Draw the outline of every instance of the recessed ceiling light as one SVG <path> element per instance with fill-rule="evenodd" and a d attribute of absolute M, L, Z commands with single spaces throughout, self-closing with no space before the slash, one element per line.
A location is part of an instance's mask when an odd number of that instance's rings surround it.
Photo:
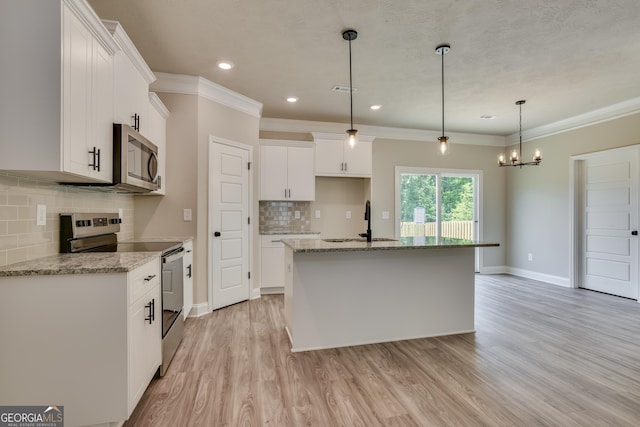
<path fill-rule="evenodd" d="M 382 106 L 383 105 L 376 104 L 375 105 L 371 105 L 370 108 L 372 110 L 379 110 Z"/>
<path fill-rule="evenodd" d="M 481 115 L 480 118 L 482 119 L 486 119 L 491 120 L 496 118 L 496 116 L 494 115 Z"/>
<path fill-rule="evenodd" d="M 234 67 L 234 65 L 232 62 L 224 60 L 222 60 L 217 62 L 217 66 L 221 69 L 226 70 L 228 70 Z"/>
<path fill-rule="evenodd" d="M 291 96 L 286 98 L 286 101 L 290 103 L 294 103 L 298 101 L 298 98 L 294 96 Z"/>

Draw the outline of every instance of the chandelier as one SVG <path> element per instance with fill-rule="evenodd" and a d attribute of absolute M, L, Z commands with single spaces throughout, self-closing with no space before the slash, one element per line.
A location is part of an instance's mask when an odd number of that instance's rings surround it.
<path fill-rule="evenodd" d="M 539 165 L 542 159 L 540 151 L 537 149 L 535 150 L 534 155 L 532 161 L 528 162 L 524 162 L 521 160 L 522 152 L 522 105 L 527 101 L 523 100 L 518 100 L 515 104 L 519 106 L 519 115 L 520 119 L 519 124 L 519 151 L 512 149 L 510 156 L 510 163 L 506 162 L 504 154 L 500 154 L 498 158 L 498 165 L 501 167 L 509 166 L 520 167 L 528 165 Z"/>

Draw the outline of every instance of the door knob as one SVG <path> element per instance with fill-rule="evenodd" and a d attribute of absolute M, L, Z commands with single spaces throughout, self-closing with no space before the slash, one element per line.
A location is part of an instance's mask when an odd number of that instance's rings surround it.
<path fill-rule="evenodd" d="M 636 230 L 635 230 L 630 233 L 635 236 L 639 235 L 638 234 L 638 231 Z"/>
<path fill-rule="evenodd" d="M 215 233 L 214 231 L 214 236 L 216 237 L 220 237 L 221 235 L 222 234 L 218 231 L 216 231 Z"/>

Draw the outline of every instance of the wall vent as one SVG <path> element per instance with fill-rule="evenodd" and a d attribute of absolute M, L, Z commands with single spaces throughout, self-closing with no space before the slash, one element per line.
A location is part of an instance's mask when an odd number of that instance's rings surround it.
<path fill-rule="evenodd" d="M 343 86 L 335 85 L 332 89 L 332 91 L 337 92 L 345 93 L 349 93 L 350 90 L 348 86 Z M 357 90 L 357 88 L 352 88 L 352 92 L 356 92 Z"/>

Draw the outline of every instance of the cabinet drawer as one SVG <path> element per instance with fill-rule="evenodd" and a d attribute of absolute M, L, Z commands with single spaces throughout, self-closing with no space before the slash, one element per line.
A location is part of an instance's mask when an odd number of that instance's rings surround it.
<path fill-rule="evenodd" d="M 128 273 L 129 293 L 129 305 L 131 305 L 151 290 L 155 286 L 160 284 L 161 277 L 160 274 L 160 259 L 158 256 L 156 259 Z"/>

